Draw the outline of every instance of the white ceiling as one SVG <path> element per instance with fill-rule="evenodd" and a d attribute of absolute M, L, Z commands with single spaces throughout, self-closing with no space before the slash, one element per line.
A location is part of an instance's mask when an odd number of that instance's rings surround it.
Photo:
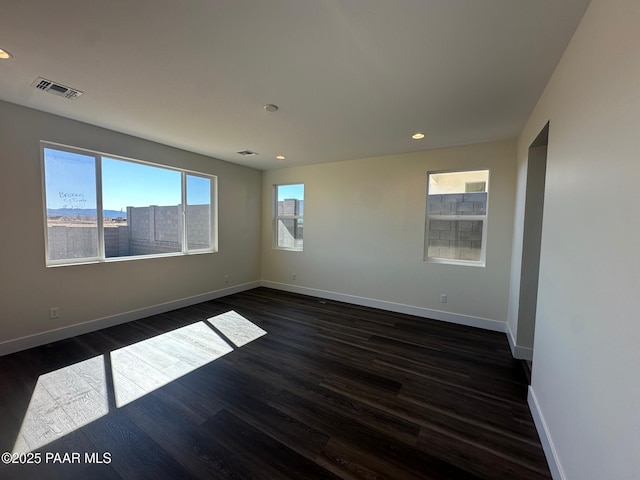
<path fill-rule="evenodd" d="M 0 0 L 0 47 L 12 52 L 13 59 L 0 61 L 0 99 L 252 167 L 266 169 L 391 154 L 515 137 L 521 130 L 583 14 L 589 0 L 67 0 Z M 80 98 L 69 100 L 36 90 L 31 85 L 40 76 L 85 92 Z M 420 142 L 409 138 L 414 131 L 426 131 L 428 137 Z M 272 114 L 262 108 L 269 102 L 281 108 Z M 248 149 L 259 153 L 245 158 L 235 152 Z M 287 155 L 285 161 L 274 160 L 277 154 Z"/>

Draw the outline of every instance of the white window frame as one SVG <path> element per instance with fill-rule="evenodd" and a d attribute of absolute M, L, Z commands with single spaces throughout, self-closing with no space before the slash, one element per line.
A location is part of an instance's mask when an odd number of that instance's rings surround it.
<path fill-rule="evenodd" d="M 426 196 L 425 225 L 424 254 L 424 261 L 432 263 L 482 267 L 486 267 L 486 255 L 488 224 L 490 181 L 490 169 L 486 168 L 474 168 L 472 169 L 449 170 L 431 171 L 427 172 L 427 180 L 426 184 L 427 190 Z M 484 215 L 453 215 L 429 214 L 429 193 L 430 179 L 431 175 L 438 174 L 476 172 L 479 171 L 487 171 L 486 189 L 487 199 Z M 480 260 L 469 260 L 455 259 L 440 257 L 432 257 L 428 255 L 429 240 L 429 224 L 431 220 L 436 221 L 483 221 L 482 228 Z M 477 192 L 466 192 L 469 193 L 479 193 Z"/>
<path fill-rule="evenodd" d="M 302 185 L 304 189 L 304 183 L 300 182 L 291 182 L 293 183 L 279 184 L 273 184 L 273 223 L 272 227 L 273 243 L 273 248 L 277 250 L 294 251 L 300 252 L 303 251 L 304 245 L 304 236 L 303 239 L 303 245 L 296 247 L 292 247 L 280 246 L 278 243 L 278 222 L 281 220 L 292 220 L 296 221 L 304 218 L 304 215 L 278 215 L 278 188 L 293 185 Z"/>
<path fill-rule="evenodd" d="M 103 263 L 186 255 L 216 253 L 218 249 L 218 202 L 217 195 L 218 189 L 217 176 L 203 173 L 125 157 L 61 144 L 48 141 L 40 141 L 42 187 L 44 220 L 45 253 L 46 267 L 52 267 L 83 264 Z M 182 217 L 182 250 L 177 252 L 111 257 L 106 257 L 105 253 L 102 184 L 102 157 L 180 172 L 181 176 L 181 195 L 182 207 L 180 213 Z M 98 233 L 98 255 L 91 257 L 56 259 L 50 259 L 49 254 L 47 196 L 45 172 L 45 149 L 57 150 L 65 152 L 93 157 L 95 164 L 97 225 Z M 210 248 L 189 249 L 187 241 L 187 217 L 186 212 L 187 202 L 187 176 L 202 177 L 210 180 Z"/>

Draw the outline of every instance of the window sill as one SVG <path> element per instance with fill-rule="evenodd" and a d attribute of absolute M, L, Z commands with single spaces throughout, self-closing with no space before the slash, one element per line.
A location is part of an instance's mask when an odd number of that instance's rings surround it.
<path fill-rule="evenodd" d="M 482 268 L 486 267 L 486 261 L 480 261 L 458 260 L 454 259 L 432 258 L 427 258 L 423 260 L 427 263 L 455 265 L 462 266 L 480 267 Z"/>
<path fill-rule="evenodd" d="M 296 248 L 278 247 L 273 247 L 273 250 L 284 251 L 298 252 L 302 252 L 303 250 L 303 248 Z"/>
<path fill-rule="evenodd" d="M 217 253 L 217 250 L 201 250 L 184 253 L 182 252 L 174 252 L 162 254 L 150 255 L 122 256 L 124 257 L 113 257 L 102 259 L 83 259 L 73 262 L 60 261 L 59 263 L 55 261 L 46 265 L 47 268 L 54 267 L 65 267 L 72 266 L 96 264 L 113 263 L 127 261 L 154 259 L 170 257 L 190 256 L 197 255 Z"/>

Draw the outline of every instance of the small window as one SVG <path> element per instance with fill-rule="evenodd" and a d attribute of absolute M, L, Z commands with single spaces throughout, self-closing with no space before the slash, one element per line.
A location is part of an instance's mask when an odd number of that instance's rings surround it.
<path fill-rule="evenodd" d="M 290 185 L 278 185 L 274 186 L 274 197 L 275 201 L 274 210 L 274 248 L 301 251 L 303 250 L 303 226 L 304 204 L 304 184 L 292 184 Z"/>
<path fill-rule="evenodd" d="M 214 177 L 132 160 L 116 158 L 88 151 L 51 145 L 42 143 L 47 250 L 47 265 L 61 265 L 84 262 L 95 262 L 118 258 L 149 257 L 171 254 L 205 253 L 215 251 L 214 200 L 216 181 Z"/>
<path fill-rule="evenodd" d="M 484 266 L 485 262 L 489 171 L 485 170 L 428 173 L 428 184 L 426 216 L 425 260 L 434 262 Z"/>

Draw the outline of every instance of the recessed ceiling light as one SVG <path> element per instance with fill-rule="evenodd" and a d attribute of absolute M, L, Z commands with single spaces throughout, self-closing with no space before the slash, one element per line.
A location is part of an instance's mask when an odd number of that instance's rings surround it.
<path fill-rule="evenodd" d="M 282 155 L 277 155 L 275 158 L 278 160 L 285 160 L 286 157 Z"/>
<path fill-rule="evenodd" d="M 7 59 L 12 57 L 12 56 L 8 51 L 1 49 L 0 50 L 0 59 Z"/>
<path fill-rule="evenodd" d="M 274 112 L 278 110 L 280 108 L 276 105 L 272 104 L 267 104 L 263 107 L 266 111 L 270 112 Z"/>
<path fill-rule="evenodd" d="M 426 135 L 424 133 L 420 132 L 417 132 L 413 134 L 411 138 L 417 140 L 419 140 L 425 138 Z"/>

